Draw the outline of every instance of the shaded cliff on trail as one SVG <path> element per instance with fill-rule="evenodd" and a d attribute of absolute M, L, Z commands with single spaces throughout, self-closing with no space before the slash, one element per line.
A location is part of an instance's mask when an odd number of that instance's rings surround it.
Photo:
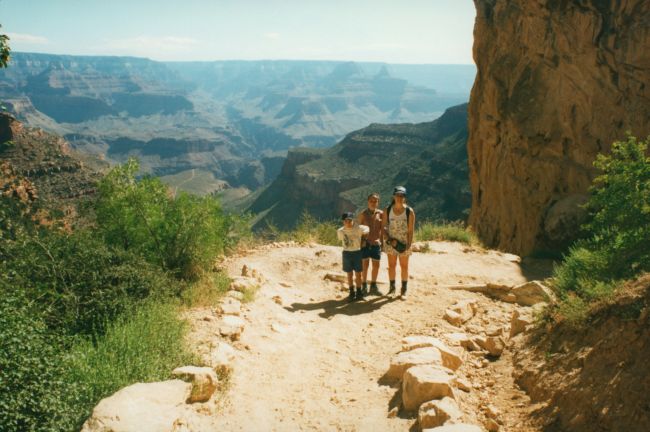
<path fill-rule="evenodd" d="M 650 133 L 650 3 L 644 0 L 613 1 L 509 1 L 475 0 L 477 15 L 474 32 L 474 57 L 478 70 L 469 105 L 469 133 L 468 148 L 470 179 L 473 195 L 470 222 L 486 245 L 524 254 L 537 250 L 560 250 L 573 239 L 582 216 L 580 209 L 595 173 L 592 163 L 597 153 L 608 151 L 613 141 L 624 138 L 626 130 L 642 138 Z"/>
<path fill-rule="evenodd" d="M 430 122 L 415 124 L 374 124 L 350 134 L 334 147 L 322 150 L 298 148 L 290 151 L 278 178 L 254 199 L 247 209 L 259 215 L 258 226 L 264 226 L 266 220 L 282 228 L 293 227 L 304 210 L 321 219 L 335 219 L 343 212 L 365 207 L 367 194 L 377 191 L 383 197 L 381 205 L 387 205 L 394 186 L 400 184 L 406 187 L 419 219 L 464 219 L 471 200 L 468 179 L 466 146 L 467 136 L 467 103 L 447 109 L 440 118 Z"/>

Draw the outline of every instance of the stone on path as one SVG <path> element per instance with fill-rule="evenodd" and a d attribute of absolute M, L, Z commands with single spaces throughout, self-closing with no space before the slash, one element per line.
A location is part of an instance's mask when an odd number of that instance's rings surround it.
<path fill-rule="evenodd" d="M 385 376 L 396 379 L 402 379 L 405 371 L 412 366 L 429 364 L 442 365 L 442 354 L 437 348 L 429 347 L 419 348 L 409 351 L 402 352 L 394 356 L 391 361 L 389 369 Z"/>
<path fill-rule="evenodd" d="M 217 309 L 220 314 L 229 315 L 240 315 L 241 311 L 241 302 L 233 298 L 227 297 L 222 299 Z"/>
<path fill-rule="evenodd" d="M 216 348 L 211 351 L 210 365 L 216 372 L 221 373 L 227 373 L 231 372 L 233 368 L 233 364 L 236 358 L 236 350 L 232 346 L 227 343 L 223 342 L 219 342 Z"/>
<path fill-rule="evenodd" d="M 522 305 L 531 306 L 540 303 L 551 303 L 555 301 L 555 296 L 551 290 L 538 281 L 531 281 L 513 287 L 510 293 L 516 295 L 516 302 Z"/>
<path fill-rule="evenodd" d="M 410 411 L 417 410 L 422 403 L 434 399 L 439 399 L 447 396 L 454 397 L 453 391 L 451 383 L 454 376 L 440 368 L 433 365 L 420 365 L 411 367 L 404 373 L 402 385 L 402 401 L 405 410 Z"/>
<path fill-rule="evenodd" d="M 192 384 L 191 393 L 186 401 L 188 403 L 203 402 L 208 401 L 217 388 L 218 384 L 218 378 L 214 370 L 209 367 L 185 366 L 174 369 L 171 374 L 177 378 L 181 379 Z"/>
<path fill-rule="evenodd" d="M 179 419 L 183 417 L 185 403 L 191 392 L 192 384 L 179 380 L 172 380 L 163 382 L 145 383 L 139 383 L 123 388 L 112 395 L 100 401 L 82 427 L 81 432 L 104 432 L 109 431 L 132 432 L 171 432 Z"/>
<path fill-rule="evenodd" d="M 453 325 L 458 326 L 468 321 L 475 315 L 476 311 L 476 300 L 462 300 L 457 302 L 446 310 L 444 317 L 449 323 Z"/>
<path fill-rule="evenodd" d="M 505 345 L 501 337 L 497 336 L 496 337 L 490 336 L 477 336 L 473 338 L 473 341 L 483 349 L 489 352 L 489 355 L 497 357 L 501 355 L 505 347 Z"/>
<path fill-rule="evenodd" d="M 243 300 L 244 294 L 241 292 L 233 290 L 229 290 L 228 292 L 227 290 L 226 297 L 228 297 L 233 298 L 240 301 Z"/>
<path fill-rule="evenodd" d="M 245 325 L 245 321 L 241 318 L 236 316 L 230 315 L 224 315 L 219 328 L 219 332 L 222 336 L 230 338 L 232 340 L 238 340 L 240 337 L 242 332 Z"/>
<path fill-rule="evenodd" d="M 533 324 L 533 319 L 531 314 L 521 314 L 518 310 L 514 310 L 511 317 L 510 326 L 510 334 L 509 332 L 510 339 L 520 333 L 524 332 L 529 325 Z"/>
<path fill-rule="evenodd" d="M 423 429 L 441 426 L 448 422 L 451 424 L 460 422 L 463 415 L 455 400 L 449 397 L 445 397 L 442 399 L 429 401 L 422 404 L 419 409 L 418 420 L 419 426 Z"/>
<path fill-rule="evenodd" d="M 461 424 L 457 424 L 445 425 L 437 427 L 425 429 L 422 429 L 422 432 L 483 432 L 479 426 L 468 424 L 463 423 Z"/>
<path fill-rule="evenodd" d="M 459 389 L 466 392 L 470 392 L 473 386 L 470 382 L 464 379 L 460 378 L 455 378 L 453 381 L 454 385 Z"/>
<path fill-rule="evenodd" d="M 462 359 L 459 354 L 450 348 L 443 342 L 437 338 L 429 336 L 409 336 L 402 339 L 402 347 L 403 351 L 410 351 L 418 348 L 431 347 L 437 348 L 440 352 L 442 357 L 442 365 L 452 370 L 456 370 L 462 365 Z"/>
<path fill-rule="evenodd" d="M 259 284 L 258 280 L 248 277 L 241 276 L 233 278 L 230 285 L 230 289 L 235 291 L 242 292 L 253 290 L 257 288 Z"/>

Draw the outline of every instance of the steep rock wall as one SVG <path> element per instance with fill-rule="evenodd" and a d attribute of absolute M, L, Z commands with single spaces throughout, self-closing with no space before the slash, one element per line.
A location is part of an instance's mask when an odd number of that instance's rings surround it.
<path fill-rule="evenodd" d="M 478 71 L 470 99 L 468 154 L 473 199 L 470 222 L 487 245 L 522 254 L 545 249 L 557 250 L 567 245 L 577 230 L 581 216 L 579 207 L 595 174 L 592 164 L 597 152 L 608 151 L 613 141 L 624 138 L 626 130 L 642 138 L 650 133 L 650 3 L 646 0 L 475 0 L 477 15 L 474 31 L 474 57 Z"/>

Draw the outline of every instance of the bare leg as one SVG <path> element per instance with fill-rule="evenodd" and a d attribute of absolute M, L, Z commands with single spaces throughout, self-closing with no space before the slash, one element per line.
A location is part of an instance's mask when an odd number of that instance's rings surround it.
<path fill-rule="evenodd" d="M 397 255 L 387 254 L 388 260 L 388 270 L 389 280 L 394 281 L 395 279 L 396 273 Z"/>
<path fill-rule="evenodd" d="M 371 281 L 376 283 L 377 279 L 380 265 L 380 261 L 378 260 L 374 260 L 373 258 L 372 263 L 372 272 Z"/>
<path fill-rule="evenodd" d="M 362 276 L 360 272 L 355 272 L 356 280 L 356 284 L 358 289 L 361 286 L 362 282 Z"/>
<path fill-rule="evenodd" d="M 353 272 L 347 272 L 348 286 L 351 287 L 353 286 Z"/>
<path fill-rule="evenodd" d="M 403 256 L 399 256 L 401 279 L 403 281 L 408 281 L 409 275 L 409 257 L 410 256 L 407 255 Z M 393 274 L 395 274 L 395 272 L 393 269 Z"/>
<path fill-rule="evenodd" d="M 363 267 L 362 276 L 362 280 L 364 283 L 367 282 L 367 276 L 369 265 L 370 258 L 366 259 L 363 259 L 362 263 Z"/>

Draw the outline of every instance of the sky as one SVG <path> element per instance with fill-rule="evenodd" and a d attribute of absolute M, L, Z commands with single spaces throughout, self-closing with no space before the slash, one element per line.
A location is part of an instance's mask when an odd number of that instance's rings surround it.
<path fill-rule="evenodd" d="M 473 25 L 476 11 L 472 0 L 173 0 L 0 0 L 0 32 L 9 35 L 11 48 L 15 51 L 79 55 L 111 55 L 144 57 L 164 61 L 256 60 L 265 59 L 372 61 L 414 64 L 472 64 Z"/>

